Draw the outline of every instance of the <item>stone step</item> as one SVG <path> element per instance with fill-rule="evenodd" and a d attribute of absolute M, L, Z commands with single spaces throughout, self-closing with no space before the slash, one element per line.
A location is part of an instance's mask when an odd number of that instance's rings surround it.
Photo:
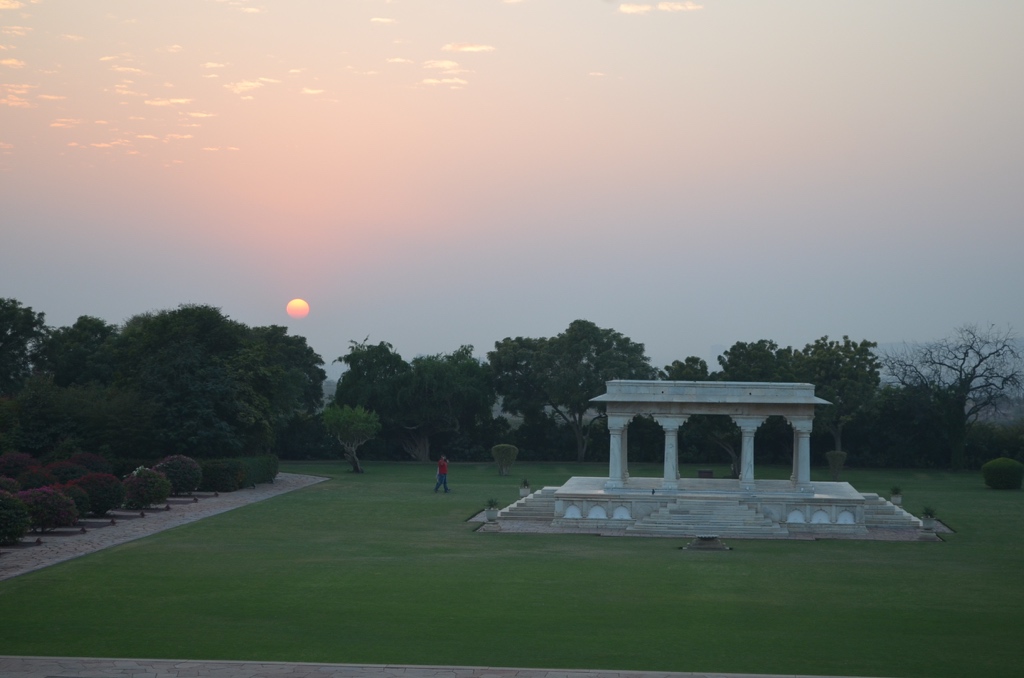
<path fill-rule="evenodd" d="M 687 500 L 683 499 L 663 507 L 629 527 L 627 531 L 640 533 L 687 536 L 712 535 L 735 537 L 755 537 L 788 536 L 788 530 L 750 507 L 735 500 Z"/>

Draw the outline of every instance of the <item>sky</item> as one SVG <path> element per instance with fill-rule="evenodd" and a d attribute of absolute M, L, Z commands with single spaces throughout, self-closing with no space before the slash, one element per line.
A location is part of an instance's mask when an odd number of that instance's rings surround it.
<path fill-rule="evenodd" d="M 0 0 L 0 294 L 42 312 L 54 328 L 87 314 L 112 322 L 185 303 L 209 304 L 251 326 L 278 324 L 305 338 L 328 363 L 347 352 L 350 341 L 388 341 L 407 359 L 472 344 L 481 358 L 501 338 L 554 336 L 580 317 L 642 342 L 656 367 L 693 354 L 709 361 L 737 341 L 771 340 L 798 348 L 824 335 L 887 343 L 934 340 L 969 322 L 1024 330 L 1024 4 L 1016 0 L 971 2 L 940 0 L 611 2 L 599 0 Z M 284 308 L 294 296 L 310 302 L 310 315 L 292 320 Z"/>

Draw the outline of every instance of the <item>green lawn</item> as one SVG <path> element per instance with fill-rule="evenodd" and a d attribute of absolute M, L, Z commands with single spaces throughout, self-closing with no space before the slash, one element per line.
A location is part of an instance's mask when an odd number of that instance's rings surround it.
<path fill-rule="evenodd" d="M 366 475 L 354 476 L 338 463 L 288 463 L 281 470 L 330 476 L 330 481 L 155 536 L 0 583 L 0 654 L 232 659 L 893 676 L 1020 676 L 1020 632 L 1024 625 L 1024 544 L 1020 532 L 1024 494 L 985 489 L 978 473 L 848 471 L 846 478 L 861 490 L 887 494 L 891 484 L 902 485 L 907 509 L 917 513 L 927 503 L 957 532 L 941 543 L 732 541 L 730 552 L 682 552 L 680 540 L 558 535 L 477 534 L 469 519 L 491 496 L 510 504 L 524 475 L 535 488 L 577 475 L 606 475 L 606 465 L 517 464 L 511 477 L 499 478 L 493 465 L 452 465 L 450 495 L 432 494 L 433 465 L 368 463 Z M 660 467 L 632 465 L 634 475 L 660 475 Z M 788 476 L 789 469 L 759 469 L 759 476 Z"/>

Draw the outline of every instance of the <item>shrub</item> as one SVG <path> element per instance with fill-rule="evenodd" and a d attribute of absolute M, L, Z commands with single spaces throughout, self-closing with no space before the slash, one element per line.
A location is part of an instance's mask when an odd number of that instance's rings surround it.
<path fill-rule="evenodd" d="M 983 465 L 981 469 L 985 484 L 993 489 L 1021 489 L 1024 478 L 1024 464 L 1010 458 L 1002 457 L 990 461 Z"/>
<path fill-rule="evenodd" d="M 59 484 L 60 481 L 57 478 L 42 467 L 35 467 L 29 469 L 22 473 L 17 477 L 17 481 L 21 486 L 23 490 L 34 489 Z"/>
<path fill-rule="evenodd" d="M 4 544 L 16 542 L 22 538 L 30 530 L 31 520 L 28 509 L 22 500 L 13 494 L 0 490 L 0 544 Z"/>
<path fill-rule="evenodd" d="M 44 466 L 44 470 L 52 475 L 61 483 L 67 483 L 73 480 L 87 475 L 90 471 L 86 467 L 67 461 L 57 461 Z"/>
<path fill-rule="evenodd" d="M 88 495 L 84 489 L 79 486 L 67 484 L 59 487 L 60 491 L 73 501 L 80 517 L 88 515 L 91 511 L 91 509 Z"/>
<path fill-rule="evenodd" d="M 164 475 L 154 470 L 143 467 L 139 467 L 132 473 L 126 477 L 123 483 L 125 492 L 125 507 L 131 509 L 140 509 L 166 501 L 171 491 L 171 484 Z"/>
<path fill-rule="evenodd" d="M 39 462 L 29 454 L 18 452 L 7 452 L 0 455 L 0 476 L 15 478 L 32 468 L 40 466 Z"/>
<path fill-rule="evenodd" d="M 190 494 L 198 488 L 202 480 L 202 470 L 200 464 L 193 459 L 183 455 L 174 455 L 165 458 L 160 463 L 153 467 L 153 470 L 163 473 L 171 484 L 171 493 L 176 496 Z"/>
<path fill-rule="evenodd" d="M 68 460 L 69 462 L 84 467 L 94 473 L 103 473 L 108 474 L 112 473 L 113 468 L 109 461 L 99 455 L 85 452 L 81 452 L 71 456 Z"/>
<path fill-rule="evenodd" d="M 842 471 L 848 454 L 844 451 L 831 450 L 825 453 L 826 458 L 828 463 L 831 475 L 833 481 L 839 482 L 841 477 Z"/>
<path fill-rule="evenodd" d="M 205 491 L 230 492 L 238 490 L 242 485 L 245 479 L 245 468 L 239 459 L 222 459 L 218 460 L 205 460 L 201 462 L 202 483 L 199 488 Z"/>
<path fill-rule="evenodd" d="M 109 510 L 121 507 L 125 499 L 125 490 L 121 481 L 114 475 L 102 473 L 91 473 L 83 477 L 75 480 L 69 484 L 81 487 L 88 495 L 92 515 L 105 515 Z"/>
<path fill-rule="evenodd" d="M 272 483 L 276 477 L 279 471 L 279 460 L 277 456 L 272 454 L 253 457 L 242 458 L 240 459 L 245 469 L 245 476 L 242 482 L 242 486 L 247 486 L 264 483 Z"/>
<path fill-rule="evenodd" d="M 47 531 L 59 527 L 73 526 L 78 520 L 78 513 L 74 501 L 52 486 L 20 491 L 18 498 L 26 505 L 30 517 L 31 527 L 34 531 Z"/>
<path fill-rule="evenodd" d="M 508 475 L 519 451 L 516 446 L 508 444 L 500 444 L 492 447 L 491 452 L 493 457 L 497 463 L 500 476 Z"/>
<path fill-rule="evenodd" d="M 0 477 L 0 491 L 4 491 L 13 494 L 15 494 L 22 489 L 19 483 L 14 478 Z"/>

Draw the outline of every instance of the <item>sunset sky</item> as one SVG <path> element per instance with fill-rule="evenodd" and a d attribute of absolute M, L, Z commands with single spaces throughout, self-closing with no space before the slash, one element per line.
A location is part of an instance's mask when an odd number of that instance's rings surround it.
<path fill-rule="evenodd" d="M 943 0 L 611 2 L 597 0 L 0 0 L 0 297 L 14 297 L 60 327 L 88 314 L 118 323 L 139 312 L 204 302 L 249 325 L 281 324 L 306 337 L 328 363 L 346 352 L 350 340 L 390 341 L 406 359 L 472 344 L 481 357 L 505 336 L 553 336 L 581 317 L 643 342 L 657 367 L 692 354 L 709 360 L 735 342 L 767 339 L 799 347 L 823 335 L 889 342 L 933 340 L 966 323 L 1024 326 L 1024 2 Z M 284 307 L 295 296 L 310 301 L 310 316 L 292 320 Z"/>

